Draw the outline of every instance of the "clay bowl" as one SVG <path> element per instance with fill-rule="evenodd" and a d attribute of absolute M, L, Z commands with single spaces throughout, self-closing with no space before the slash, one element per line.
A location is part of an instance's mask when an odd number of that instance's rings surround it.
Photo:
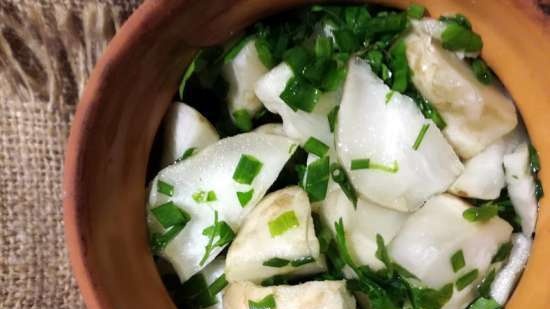
<path fill-rule="evenodd" d="M 65 196 L 64 202 L 66 235 L 73 269 L 88 308 L 95 309 L 127 308 L 162 309 L 175 308 L 161 283 L 148 248 L 144 206 L 146 169 L 153 139 L 163 116 L 176 90 L 182 73 L 198 47 L 208 46 L 225 41 L 247 25 L 267 15 L 309 2 L 305 0 L 266 1 L 262 0 L 149 0 L 144 3 L 125 24 L 110 44 L 94 70 L 79 104 L 67 148 L 64 180 Z M 542 1 L 520 0 L 482 1 L 447 0 L 414 0 L 425 5 L 433 16 L 459 11 L 467 16 L 484 40 L 483 56 L 502 80 L 518 104 L 532 138 L 540 153 L 543 169 L 540 175 L 544 185 L 550 189 L 550 88 L 550 20 L 544 13 Z M 527 269 L 507 308 L 514 309 L 550 309 L 550 247 L 544 244 L 550 242 L 550 204 L 543 198 L 534 248 Z M 379 1 L 396 7 L 406 7 L 410 1 L 405 0 Z"/>

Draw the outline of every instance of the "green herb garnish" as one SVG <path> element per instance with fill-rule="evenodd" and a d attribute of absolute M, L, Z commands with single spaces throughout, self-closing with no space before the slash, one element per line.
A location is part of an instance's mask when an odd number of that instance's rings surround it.
<path fill-rule="evenodd" d="M 269 44 L 266 39 L 260 38 L 259 38 L 255 40 L 255 46 L 258 56 L 260 60 L 266 68 L 270 69 L 276 65 L 275 61 L 273 56 L 271 52 Z"/>
<path fill-rule="evenodd" d="M 300 110 L 307 112 L 312 112 L 314 109 L 318 101 L 321 94 L 320 90 L 314 87 L 308 82 L 302 79 L 295 76 L 289 79 L 283 91 L 280 95 L 280 98 L 290 107 L 295 111 Z"/>
<path fill-rule="evenodd" d="M 189 79 L 193 74 L 195 72 L 197 59 L 200 57 L 202 50 L 199 50 L 191 62 L 188 66 L 184 74 L 181 82 L 179 86 L 179 97 L 182 101 L 183 99 L 184 91 L 187 83 Z"/>
<path fill-rule="evenodd" d="M 499 210 L 498 206 L 490 202 L 487 203 L 478 207 L 473 207 L 469 208 L 463 212 L 463 218 L 471 222 L 485 222 L 498 215 Z"/>
<path fill-rule="evenodd" d="M 311 202 L 321 201 L 325 199 L 328 187 L 330 168 L 330 161 L 329 156 L 325 156 L 321 158 L 314 161 L 307 166 L 307 170 L 305 174 L 305 179 L 304 188 L 308 195 Z"/>
<path fill-rule="evenodd" d="M 198 203 L 203 203 L 212 202 L 217 200 L 217 197 L 215 192 L 211 190 L 209 191 L 202 191 L 202 190 L 197 192 L 192 195 L 193 200 Z"/>
<path fill-rule="evenodd" d="M 241 184 L 246 184 L 250 185 L 258 174 L 262 168 L 263 163 L 253 156 L 246 154 L 242 154 L 233 175 L 233 179 L 237 182 Z"/>
<path fill-rule="evenodd" d="M 390 90 L 390 91 L 386 93 L 385 98 L 385 104 L 388 104 L 391 100 L 396 92 L 392 90 Z"/>
<path fill-rule="evenodd" d="M 372 160 L 368 159 L 353 159 L 350 166 L 351 170 L 372 169 L 378 170 L 390 173 L 397 173 L 399 170 L 399 166 L 397 162 L 398 161 L 394 161 L 391 166 L 386 165 L 374 162 Z"/>
<path fill-rule="evenodd" d="M 310 137 L 306 142 L 303 147 L 306 152 L 311 153 L 319 157 L 324 157 L 327 152 L 328 152 L 329 148 L 329 146 L 325 144 L 321 141 L 314 137 Z"/>
<path fill-rule="evenodd" d="M 467 52 L 478 52 L 482 49 L 483 45 L 481 38 L 478 34 L 460 24 L 453 22 L 447 23 L 447 25 L 441 36 L 442 44 L 444 48 L 453 51 L 463 50 Z"/>
<path fill-rule="evenodd" d="M 510 241 L 501 245 L 498 250 L 494 257 L 492 259 L 491 263 L 496 263 L 505 261 L 509 256 L 513 247 L 513 245 Z"/>
<path fill-rule="evenodd" d="M 238 128 L 242 131 L 247 132 L 251 130 L 253 126 L 252 122 L 252 118 L 247 110 L 243 109 L 236 111 L 232 114 L 235 126 Z"/>
<path fill-rule="evenodd" d="M 182 155 L 177 159 L 176 158 L 176 162 L 180 162 L 185 160 L 193 155 L 197 149 L 195 148 L 197 147 L 193 147 L 186 149 Z"/>
<path fill-rule="evenodd" d="M 490 85 L 493 81 L 494 77 L 490 69 L 487 65 L 482 59 L 478 58 L 477 58 L 472 61 L 471 66 L 472 70 L 476 76 L 477 80 L 486 85 Z"/>
<path fill-rule="evenodd" d="M 236 194 L 240 204 L 243 207 L 245 207 L 252 198 L 254 193 L 254 189 L 250 189 L 249 191 L 241 192 L 237 192 Z"/>
<path fill-rule="evenodd" d="M 268 226 L 270 233 L 272 237 L 276 237 L 281 235 L 285 233 L 289 230 L 295 228 L 299 226 L 299 222 L 295 212 L 291 210 L 283 213 L 276 218 L 268 222 Z"/>
<path fill-rule="evenodd" d="M 306 257 L 299 258 L 291 261 L 291 266 L 295 267 L 299 267 L 313 262 L 316 260 L 311 256 L 304 256 Z"/>
<path fill-rule="evenodd" d="M 227 51 L 223 57 L 223 63 L 227 64 L 228 63 L 232 61 L 240 52 L 253 37 L 249 36 L 245 36 L 235 41 L 235 42 Z"/>
<path fill-rule="evenodd" d="M 453 270 L 455 273 L 462 269 L 464 266 L 465 268 L 465 261 L 464 257 L 463 250 L 459 250 L 452 255 L 450 260 Z"/>
<path fill-rule="evenodd" d="M 485 277 L 482 281 L 480 285 L 478 287 L 478 293 L 483 297 L 489 298 L 490 294 L 491 286 L 496 276 L 496 270 L 493 268 Z"/>
<path fill-rule="evenodd" d="M 291 262 L 289 260 L 280 258 L 274 257 L 262 263 L 263 267 L 264 266 L 279 268 L 286 266 Z"/>
<path fill-rule="evenodd" d="M 424 124 L 421 128 L 417 137 L 412 147 L 414 150 L 418 150 L 418 149 L 420 146 L 429 127 L 429 124 Z"/>
<path fill-rule="evenodd" d="M 249 309 L 275 309 L 276 307 L 276 302 L 273 294 L 270 294 L 258 301 L 254 301 L 250 300 L 248 301 L 249 307 Z"/>
<path fill-rule="evenodd" d="M 168 196 L 172 196 L 174 193 L 174 186 L 166 182 L 159 180 L 157 182 L 157 192 Z"/>
<path fill-rule="evenodd" d="M 175 225 L 181 225 L 185 226 L 191 218 L 189 214 L 180 208 L 176 206 L 172 201 L 166 203 L 152 209 L 151 210 L 152 213 L 157 220 L 165 229 Z"/>
<path fill-rule="evenodd" d="M 164 233 L 160 234 L 161 233 L 154 233 L 151 235 L 150 244 L 153 251 L 157 252 L 161 250 L 174 238 L 179 234 L 184 227 L 183 223 L 182 224 L 174 225 L 169 227 L 165 229 Z"/>
<path fill-rule="evenodd" d="M 339 109 L 339 106 L 335 106 L 327 115 L 327 117 L 329 124 L 331 134 L 333 132 L 334 132 L 337 121 L 337 117 Z"/>
<path fill-rule="evenodd" d="M 357 203 L 358 199 L 356 191 L 351 182 L 345 170 L 337 163 L 332 163 L 330 167 L 330 171 L 332 178 L 340 187 L 345 194 L 347 198 L 351 201 L 355 208 L 357 207 Z"/>
<path fill-rule="evenodd" d="M 465 274 L 458 279 L 457 280 L 455 284 L 458 291 L 461 291 L 476 280 L 480 272 L 476 269 L 473 270 Z"/>
<path fill-rule="evenodd" d="M 410 71 L 406 55 L 406 45 L 403 39 L 396 42 L 390 50 L 390 65 L 392 69 L 392 90 L 402 93 L 407 90 L 410 77 Z"/>
<path fill-rule="evenodd" d="M 501 305 L 497 303 L 494 299 L 481 297 L 482 298 L 479 298 L 473 303 L 467 308 L 469 309 L 501 309 L 502 307 Z"/>
<path fill-rule="evenodd" d="M 391 260 L 384 241 L 383 237 L 379 234 L 377 234 L 376 237 L 377 249 L 375 254 L 376 258 L 382 262 L 386 267 L 387 272 L 391 277 L 393 274 L 393 264 Z"/>
<path fill-rule="evenodd" d="M 407 16 L 412 19 L 421 19 L 425 14 L 425 7 L 421 5 L 417 4 L 411 4 L 407 9 Z"/>
<path fill-rule="evenodd" d="M 442 130 L 446 127 L 446 123 L 435 107 L 426 99 L 413 87 L 409 87 L 409 88 L 406 94 L 411 97 L 426 119 L 431 119 L 435 123 L 438 128 Z"/>

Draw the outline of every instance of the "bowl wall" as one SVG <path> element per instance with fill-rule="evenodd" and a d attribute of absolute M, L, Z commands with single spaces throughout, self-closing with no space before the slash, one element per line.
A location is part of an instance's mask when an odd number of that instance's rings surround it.
<path fill-rule="evenodd" d="M 235 35 L 247 25 L 263 17 L 311 1 L 289 0 L 272 1 L 258 0 L 149 0 L 144 3 L 125 24 L 110 44 L 94 70 L 80 102 L 67 147 L 64 182 L 65 193 L 64 202 L 66 236 L 73 268 L 88 308 L 95 309 L 131 308 L 136 309 L 175 309 L 164 288 L 149 252 L 145 219 L 145 178 L 148 159 L 153 139 L 185 68 L 198 48 L 219 43 Z M 550 185 L 550 173 L 544 169 L 550 166 L 550 19 L 537 5 L 541 1 L 513 0 L 488 1 L 436 0 L 418 0 L 433 16 L 459 12 L 468 16 L 477 32 L 481 33 L 484 43 L 483 56 L 505 84 L 518 104 L 532 139 L 539 151 L 543 168 L 540 175 L 543 185 Z M 524 275 L 507 308 L 516 309 L 550 309 L 550 268 L 546 263 L 550 258 L 550 247 L 543 244 L 550 241 L 550 211 L 543 198 L 533 252 Z M 378 1 L 391 6 L 405 7 L 412 1 L 400 0 Z"/>

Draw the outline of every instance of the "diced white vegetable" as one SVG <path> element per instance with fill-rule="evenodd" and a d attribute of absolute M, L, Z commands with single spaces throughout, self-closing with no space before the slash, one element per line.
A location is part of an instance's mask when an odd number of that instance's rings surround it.
<path fill-rule="evenodd" d="M 409 66 L 413 72 L 412 79 L 413 83 L 423 96 L 432 102 L 447 123 L 444 133 L 459 155 L 464 159 L 468 159 L 480 152 L 487 146 L 514 129 L 517 123 L 517 115 L 513 102 L 498 90 L 495 85 L 487 86 L 477 80 L 470 67 L 452 52 L 445 49 L 428 35 L 421 31 L 413 31 L 405 39 Z"/>
<path fill-rule="evenodd" d="M 209 121 L 197 111 L 188 105 L 180 102 L 174 102 L 166 114 L 164 121 L 162 164 L 163 167 L 173 163 L 184 154 L 187 149 L 194 148 L 199 150 L 219 140 L 219 136 L 215 129 Z"/>
<path fill-rule="evenodd" d="M 432 195 L 446 191 L 463 169 L 460 161 L 437 127 L 431 121 L 424 118 L 412 99 L 395 92 L 386 104 L 386 97 L 390 95 L 390 89 L 372 71 L 366 62 L 358 58 L 354 58 L 350 62 L 339 112 L 336 131 L 336 147 L 340 161 L 348 173 L 354 186 L 361 195 L 383 206 L 403 211 L 411 211 L 417 208 Z M 351 161 L 357 159 L 370 159 L 371 165 L 380 164 L 390 168 L 394 168 L 393 172 L 374 169 L 351 170 Z M 429 126 L 417 150 L 412 148 L 424 124 Z"/>
<path fill-rule="evenodd" d="M 309 200 L 306 192 L 298 186 L 283 189 L 272 193 L 265 197 L 249 215 L 243 224 L 237 236 L 229 248 L 226 261 L 226 277 L 229 282 L 242 281 L 260 282 L 275 275 L 293 275 L 297 276 L 325 271 L 324 259 L 320 255 L 319 242 L 315 235 Z M 282 234 L 274 237 L 270 232 L 269 223 L 290 210 L 294 213 L 298 221 L 298 225 Z M 306 257 L 314 258 L 313 262 L 297 267 L 290 265 L 279 267 L 261 265 L 270 259 L 277 258 L 293 261 L 301 259 Z"/>
<path fill-rule="evenodd" d="M 468 204 L 457 198 L 447 194 L 441 194 L 430 199 L 424 207 L 409 217 L 389 246 L 389 253 L 393 260 L 419 278 L 421 282 L 431 288 L 439 289 L 447 284 L 455 282 L 459 278 L 474 269 L 478 270 L 479 274 L 476 280 L 461 291 L 455 290 L 451 299 L 443 308 L 450 309 L 462 309 L 476 297 L 475 287 L 485 275 L 491 264 L 492 259 L 502 244 L 509 241 L 513 228 L 506 222 L 497 216 L 484 223 L 469 222 L 463 218 L 463 212 L 469 208 Z M 463 253 L 466 266 L 456 273 L 452 269 L 451 257 L 461 249 Z"/>
<path fill-rule="evenodd" d="M 377 249 L 376 236 L 379 233 L 383 238 L 386 245 L 390 243 L 401 227 L 409 215 L 409 214 L 382 207 L 362 199 L 358 200 L 357 207 L 355 210 L 352 203 L 341 190 L 336 190 L 329 194 L 317 211 L 325 225 L 330 227 L 334 236 L 336 232 L 334 225 L 342 217 L 345 230 L 348 247 L 350 253 L 355 262 L 359 265 L 367 265 L 374 270 L 384 269 L 384 265 L 375 255 Z"/>
<path fill-rule="evenodd" d="M 504 166 L 509 195 L 514 208 L 521 219 L 522 230 L 526 237 L 531 237 L 535 229 L 536 220 L 537 216 L 538 204 L 535 194 L 535 182 L 530 170 L 530 161 L 528 145 L 524 142 L 512 153 L 504 156 L 503 162 Z"/>
<path fill-rule="evenodd" d="M 286 136 L 282 124 L 276 123 L 269 123 L 260 126 L 254 129 L 253 131 L 258 133 L 271 134 L 275 135 Z"/>
<path fill-rule="evenodd" d="M 532 239 L 529 237 L 525 237 L 522 233 L 517 233 L 512 236 L 512 242 L 513 246 L 508 260 L 503 267 L 497 274 L 491 286 L 490 296 L 500 304 L 504 305 L 510 296 L 527 262 L 532 245 Z"/>
<path fill-rule="evenodd" d="M 224 297 L 224 309 L 250 309 L 249 301 L 258 302 L 271 295 L 272 295 L 276 304 L 276 308 L 283 309 L 303 309 L 307 308 L 324 309 L 356 309 L 355 298 L 347 291 L 345 281 L 311 281 L 299 285 L 289 286 L 285 285 L 281 286 L 261 287 L 249 282 L 243 282 L 231 283 L 227 288 Z"/>
<path fill-rule="evenodd" d="M 498 198 L 502 189 L 505 185 L 504 171 L 502 166 L 504 153 L 506 146 L 502 139 L 492 144 L 480 153 L 465 162 L 465 167 L 463 172 L 448 190 L 452 193 L 464 197 L 490 200 Z"/>
<path fill-rule="evenodd" d="M 214 212 L 217 211 L 219 221 L 224 221 L 236 232 L 246 216 L 254 207 L 274 181 L 291 155 L 295 145 L 293 141 L 285 137 L 256 133 L 247 133 L 223 139 L 186 160 L 170 166 L 160 171 L 152 183 L 148 203 L 150 208 L 156 207 L 165 203 L 171 201 L 190 215 L 191 219 L 184 228 L 161 252 L 162 256 L 172 263 L 181 280 L 185 281 L 215 257 L 224 247 L 215 247 L 203 265 L 199 264 L 205 252 L 205 247 L 208 242 L 208 237 L 203 234 L 204 229 L 214 224 Z M 242 154 L 251 155 L 264 164 L 260 171 L 254 179 L 251 185 L 239 184 L 232 178 Z M 215 191 L 216 200 L 209 202 L 198 202 L 192 197 L 195 193 Z M 237 197 L 236 192 L 246 192 L 254 188 L 253 196 L 246 206 L 242 207 Z M 174 195 L 170 196 L 157 192 L 159 179 L 173 186 Z M 150 213 L 148 222 L 152 232 L 159 232 L 158 223 Z"/>
<path fill-rule="evenodd" d="M 218 257 L 204 268 L 201 272 L 203 274 L 207 284 L 210 286 L 214 281 L 224 274 L 225 260 L 222 258 Z M 211 306 L 205 309 L 223 309 L 223 297 L 224 289 L 214 296 L 216 297 L 217 303 Z"/>
<path fill-rule="evenodd" d="M 228 82 L 229 86 L 228 93 L 228 105 L 229 111 L 232 117 L 234 112 L 241 110 L 246 110 L 251 117 L 256 114 L 261 108 L 262 104 L 256 96 L 254 90 L 256 83 L 262 76 L 268 72 L 268 68 L 265 67 L 258 55 L 255 45 L 255 40 L 249 40 L 234 58 L 229 63 L 225 64 L 222 71 L 224 79 Z"/>
<path fill-rule="evenodd" d="M 314 110 L 310 113 L 300 110 L 295 111 L 284 102 L 280 97 L 288 81 L 294 75 L 291 68 L 286 63 L 282 63 L 274 68 L 260 79 L 256 85 L 256 95 L 270 112 L 278 114 L 282 117 L 284 130 L 289 137 L 296 139 L 303 145 L 310 137 L 315 137 L 328 145 L 332 145 L 333 138 L 330 129 L 327 114 L 338 104 L 340 95 L 338 91 L 329 92 L 321 95 L 316 105 Z"/>

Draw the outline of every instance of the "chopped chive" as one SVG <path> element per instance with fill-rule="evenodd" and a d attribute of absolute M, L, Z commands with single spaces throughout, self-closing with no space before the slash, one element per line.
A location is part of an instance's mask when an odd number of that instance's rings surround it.
<path fill-rule="evenodd" d="M 490 69 L 487 65 L 482 59 L 477 58 L 472 61 L 471 66 L 472 70 L 476 76 L 477 80 L 486 85 L 490 85 L 493 81 L 494 77 Z"/>
<path fill-rule="evenodd" d="M 331 134 L 333 132 L 334 132 L 337 121 L 337 115 L 339 110 L 339 106 L 335 106 L 327 115 L 327 117 L 329 124 Z"/>
<path fill-rule="evenodd" d="M 375 257 L 383 263 L 386 267 L 387 272 L 391 275 L 393 275 L 393 265 L 383 238 L 380 234 L 377 234 L 376 237 L 377 249 L 375 253 Z"/>
<path fill-rule="evenodd" d="M 447 25 L 441 36 L 442 44 L 444 48 L 452 51 L 463 50 L 467 52 L 478 52 L 482 49 L 483 45 L 481 38 L 478 34 L 467 28 L 455 22 L 452 22 L 447 24 Z"/>
<path fill-rule="evenodd" d="M 306 171 L 305 176 L 305 181 L 304 188 L 308 195 L 311 202 L 315 202 L 324 200 L 326 196 L 329 181 L 329 177 L 330 169 L 329 171 L 330 163 L 329 156 L 325 156 L 309 164 Z"/>
<path fill-rule="evenodd" d="M 275 275 L 273 276 L 263 280 L 261 283 L 261 286 L 265 287 L 269 286 L 273 286 L 280 285 L 288 284 L 290 277 L 289 275 Z"/>
<path fill-rule="evenodd" d="M 316 57 L 321 58 L 328 58 L 331 56 L 332 52 L 332 42 L 329 38 L 320 36 L 315 40 L 314 50 L 315 54 Z"/>
<path fill-rule="evenodd" d="M 280 258 L 274 257 L 262 263 L 263 267 L 264 266 L 279 268 L 286 266 L 291 262 L 289 260 Z"/>
<path fill-rule="evenodd" d="M 320 90 L 311 85 L 310 83 L 298 77 L 294 76 L 288 80 L 284 90 L 280 95 L 280 98 L 290 107 L 295 111 L 300 110 L 307 112 L 312 112 L 314 109 L 318 101 L 321 94 Z"/>
<path fill-rule="evenodd" d="M 270 233 L 272 237 L 276 237 L 281 235 L 285 233 L 290 229 L 295 228 L 299 226 L 299 222 L 295 212 L 291 210 L 283 213 L 276 218 L 268 222 L 268 226 Z"/>
<path fill-rule="evenodd" d="M 196 147 L 193 147 L 186 149 L 182 155 L 177 159 L 176 158 L 176 162 L 180 162 L 185 160 L 190 157 L 195 153 L 196 149 Z"/>
<path fill-rule="evenodd" d="M 305 176 L 307 169 L 308 168 L 304 165 L 302 164 L 298 164 L 295 166 L 295 170 L 297 174 L 298 178 L 298 185 L 303 188 L 305 187 Z"/>
<path fill-rule="evenodd" d="M 337 90 L 341 86 L 347 75 L 347 67 L 344 65 L 339 65 L 334 63 L 336 62 L 330 62 L 334 65 L 329 66 L 327 70 L 322 78 L 320 86 L 321 90 L 325 91 L 325 92 Z"/>
<path fill-rule="evenodd" d="M 368 158 L 366 159 L 355 159 L 351 161 L 350 168 L 353 172 L 353 170 L 368 169 L 373 169 L 391 173 L 396 173 L 399 171 L 399 167 L 397 161 L 394 161 L 391 166 L 373 162 L 369 159 Z"/>
<path fill-rule="evenodd" d="M 502 309 L 503 307 L 492 298 L 488 298 L 480 297 L 469 306 L 468 309 Z"/>
<path fill-rule="evenodd" d="M 388 104 L 391 100 L 396 92 L 392 90 L 390 90 L 387 94 L 386 92 L 385 99 L 385 104 Z"/>
<path fill-rule="evenodd" d="M 182 293 L 186 298 L 191 299 L 195 302 L 209 306 L 209 304 L 216 302 L 215 298 L 210 295 L 208 289 L 208 285 L 206 279 L 202 273 L 197 273 L 190 278 L 182 284 L 178 291 Z"/>
<path fill-rule="evenodd" d="M 366 55 L 366 59 L 368 63 L 369 63 L 375 73 L 376 72 L 379 76 L 381 73 L 384 55 L 381 51 L 374 49 L 373 50 L 369 50 Z"/>
<path fill-rule="evenodd" d="M 171 226 L 169 228 L 165 229 L 164 233 L 160 234 L 161 233 L 153 233 L 151 236 L 151 247 L 154 252 L 157 252 L 161 250 L 174 238 L 175 238 L 184 227 L 184 225 L 182 224 L 179 224 Z"/>
<path fill-rule="evenodd" d="M 157 182 L 157 192 L 168 196 L 172 196 L 174 193 L 174 186 L 166 182 L 159 180 Z"/>
<path fill-rule="evenodd" d="M 428 124 L 424 124 L 421 128 L 415 141 L 412 147 L 414 150 L 418 150 L 418 148 L 419 148 L 430 125 Z"/>
<path fill-rule="evenodd" d="M 195 192 L 192 196 L 193 200 L 198 203 L 203 203 L 210 202 L 218 200 L 217 199 L 216 193 L 213 191 L 201 191 L 203 190 Z"/>
<path fill-rule="evenodd" d="M 440 15 L 439 20 L 442 21 L 446 23 L 455 23 L 460 25 L 469 30 L 473 29 L 472 28 L 470 21 L 462 14 L 457 14 L 453 15 L 441 16 Z"/>
<path fill-rule="evenodd" d="M 348 249 L 346 236 L 343 222 L 343 218 L 339 218 L 339 220 L 334 223 L 334 227 L 336 232 L 336 236 L 335 238 L 339 254 L 345 263 L 353 269 L 357 267 L 351 256 Z"/>
<path fill-rule="evenodd" d="M 216 193 L 213 191 L 208 191 L 207 194 L 206 201 L 209 202 L 216 201 L 217 199 Z"/>
<path fill-rule="evenodd" d="M 227 281 L 224 273 L 217 278 L 216 277 L 215 281 L 210 284 L 208 288 L 209 293 L 214 296 L 218 294 L 220 292 L 228 285 L 228 281 Z"/>
<path fill-rule="evenodd" d="M 293 154 L 296 150 L 298 146 L 297 144 L 292 144 L 289 146 L 289 150 L 288 152 L 289 154 Z"/>
<path fill-rule="evenodd" d="M 321 141 L 314 137 L 310 137 L 306 142 L 303 147 L 306 152 L 311 153 L 319 157 L 323 157 L 328 151 L 329 150 L 329 146 L 325 144 Z"/>
<path fill-rule="evenodd" d="M 446 123 L 435 107 L 425 98 L 413 87 L 409 87 L 408 92 L 407 90 L 407 95 L 412 98 L 426 119 L 431 119 L 435 123 L 438 128 L 442 130 L 446 127 Z"/>
<path fill-rule="evenodd" d="M 367 34 L 370 36 L 377 34 L 386 33 L 398 33 L 405 29 L 407 25 L 407 15 L 403 13 L 379 15 L 370 19 L 365 22 L 364 28 L 367 29 Z"/>
<path fill-rule="evenodd" d="M 253 156 L 246 154 L 242 154 L 233 175 L 233 179 L 237 182 L 241 184 L 251 184 L 252 182 L 259 173 L 262 168 L 263 163 Z"/>
<path fill-rule="evenodd" d="M 241 206 L 241 207 L 245 207 L 252 198 L 254 193 L 254 189 L 250 189 L 249 191 L 241 192 L 237 192 L 236 194 L 238 199 Z"/>
<path fill-rule="evenodd" d="M 332 178 L 340 187 L 345 194 L 348 199 L 352 202 L 355 208 L 357 207 L 357 203 L 358 199 L 356 191 L 351 182 L 345 170 L 337 163 L 332 163 L 330 167 L 330 171 Z"/>
<path fill-rule="evenodd" d="M 458 291 L 462 290 L 476 280 L 479 274 L 479 273 L 478 269 L 475 269 L 471 271 L 462 276 L 458 279 L 457 280 L 455 284 Z"/>
<path fill-rule="evenodd" d="M 410 69 L 408 65 L 408 61 L 406 55 L 406 46 L 405 42 L 402 38 L 392 46 L 390 50 L 390 65 L 392 69 L 392 83 L 391 88 L 396 91 L 402 93 L 407 90 L 410 77 Z"/>
<path fill-rule="evenodd" d="M 495 279 L 496 275 L 496 269 L 493 268 L 485 277 L 482 281 L 478 287 L 478 293 L 483 297 L 490 297 L 490 294 L 491 286 Z"/>
<path fill-rule="evenodd" d="M 299 267 L 313 262 L 316 260 L 311 256 L 307 256 L 305 257 L 299 258 L 291 261 L 291 266 L 295 267 Z"/>
<path fill-rule="evenodd" d="M 513 246 L 511 242 L 508 242 L 501 245 L 498 250 L 494 257 L 492 259 L 491 263 L 496 263 L 504 261 L 508 258 L 511 252 Z"/>
<path fill-rule="evenodd" d="M 253 125 L 252 124 L 252 118 L 247 110 L 243 109 L 239 110 L 238 110 L 233 113 L 233 119 L 235 126 L 241 130 L 242 131 L 247 132 L 251 130 Z"/>
<path fill-rule="evenodd" d="M 306 65 L 310 62 L 311 56 L 307 50 L 303 47 L 297 46 L 286 51 L 283 57 L 284 61 L 290 66 L 293 71 L 295 75 L 301 74 Z M 288 83 L 287 86 L 288 88 Z"/>
<path fill-rule="evenodd" d="M 366 169 L 370 168 L 370 159 L 355 159 L 351 161 L 351 170 Z"/>
<path fill-rule="evenodd" d="M 349 29 L 342 28 L 334 31 L 333 32 L 334 39 L 340 51 L 345 52 L 353 52 L 357 50 L 360 46 L 361 42 L 359 37 L 358 37 Z"/>
<path fill-rule="evenodd" d="M 179 97 L 182 101 L 183 100 L 184 92 L 186 84 L 189 79 L 193 74 L 195 72 L 197 59 L 199 58 L 203 50 L 199 50 L 187 68 L 184 74 L 181 82 L 179 88 Z"/>
<path fill-rule="evenodd" d="M 474 222 L 485 222 L 498 215 L 498 205 L 489 202 L 479 207 L 473 207 L 469 208 L 463 212 L 463 216 L 467 221 Z"/>
<path fill-rule="evenodd" d="M 251 36 L 244 36 L 235 42 L 228 50 L 225 54 L 223 58 L 223 63 L 227 64 L 228 63 L 232 61 L 240 52 L 252 38 Z"/>
<path fill-rule="evenodd" d="M 459 250 L 451 256 L 451 259 L 450 259 L 453 270 L 455 273 L 462 269 L 464 266 L 465 268 L 465 261 L 464 257 L 463 252 L 462 250 Z"/>
<path fill-rule="evenodd" d="M 269 43 L 268 43 L 266 39 L 262 38 L 259 38 L 255 40 L 255 46 L 258 56 L 260 60 L 266 68 L 271 69 L 275 64 L 274 56 L 273 55 L 270 49 Z"/>
<path fill-rule="evenodd" d="M 175 225 L 181 225 L 185 226 L 191 218 L 189 214 L 175 205 L 172 201 L 171 201 L 154 208 L 150 210 L 157 220 L 165 229 Z"/>
<path fill-rule="evenodd" d="M 250 300 L 248 301 L 249 307 L 249 309 L 273 309 L 277 308 L 275 299 L 273 294 L 269 294 L 262 299 L 258 301 L 254 301 Z"/>
<path fill-rule="evenodd" d="M 417 4 L 411 4 L 407 9 L 407 15 L 409 18 L 416 19 L 421 19 L 425 14 L 425 7 L 421 5 Z"/>
<path fill-rule="evenodd" d="M 438 290 L 429 288 L 417 287 L 412 287 L 411 291 L 412 297 L 411 301 L 417 305 L 417 308 L 430 309 L 439 309 L 443 307 L 451 298 L 453 294 L 454 288 L 452 283 L 445 285 Z"/>

